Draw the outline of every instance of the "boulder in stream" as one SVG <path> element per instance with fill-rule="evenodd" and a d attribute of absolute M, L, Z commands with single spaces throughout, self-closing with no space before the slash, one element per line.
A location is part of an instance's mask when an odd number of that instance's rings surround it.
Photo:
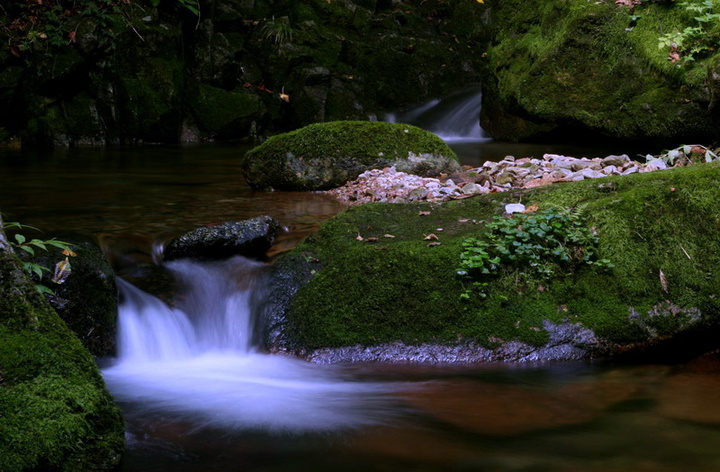
<path fill-rule="evenodd" d="M 216 225 L 198 228 L 170 241 L 165 247 L 163 257 L 165 261 L 183 258 L 208 259 L 222 259 L 236 255 L 257 259 L 262 258 L 273 243 L 275 239 L 283 230 L 279 222 L 270 216 L 261 216 L 238 222 L 226 222 Z"/>
<path fill-rule="evenodd" d="M 720 312 L 717 289 L 720 284 L 720 243 L 712 230 L 720 218 L 718 210 L 720 167 L 711 163 L 654 172 L 640 173 L 495 193 L 440 203 L 377 203 L 355 206 L 327 221 L 313 234 L 275 262 L 267 312 L 262 322 L 266 345 L 271 349 L 298 353 L 315 362 L 369 361 L 450 363 L 465 362 L 546 362 L 552 360 L 606 357 L 681 361 L 720 346 L 717 329 Z M 518 246 L 530 252 L 548 243 L 550 227 L 560 227 L 560 233 L 584 243 L 574 246 L 567 259 L 550 259 L 558 244 L 530 263 L 522 264 L 501 256 L 501 249 L 521 259 L 511 248 Z M 463 254 L 499 265 L 471 276 L 461 263 Z M 506 215 L 506 205 L 522 202 L 526 212 Z M 525 243 L 540 230 L 540 242 Z"/>
<path fill-rule="evenodd" d="M 247 152 L 242 161 L 242 173 L 247 183 L 253 188 L 285 190 L 325 190 L 338 187 L 354 179 L 367 170 L 394 167 L 399 171 L 429 177 L 456 172 L 460 169 L 456 154 L 438 136 L 414 126 L 395 123 L 352 121 L 341 121 L 309 125 L 298 130 L 272 137 L 261 145 Z"/>

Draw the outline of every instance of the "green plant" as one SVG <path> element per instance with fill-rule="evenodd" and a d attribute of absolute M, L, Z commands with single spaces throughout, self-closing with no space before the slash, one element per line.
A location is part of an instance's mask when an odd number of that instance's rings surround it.
<path fill-rule="evenodd" d="M 272 41 L 277 45 L 281 45 L 289 43 L 292 41 L 293 32 L 288 16 L 284 16 L 276 19 L 274 16 L 271 21 L 266 21 L 261 28 L 263 36 L 263 39 Z"/>
<path fill-rule="evenodd" d="M 677 62 L 681 60 L 684 62 L 693 61 L 701 54 L 715 49 L 720 42 L 720 29 L 718 25 L 720 21 L 720 13 L 713 12 L 717 0 L 686 0 L 677 3 L 683 6 L 696 23 L 686 27 L 681 31 L 676 30 L 659 37 L 659 49 L 670 49 L 670 62 Z"/>
<path fill-rule="evenodd" d="M 528 213 L 515 213 L 506 217 L 496 217 L 485 226 L 485 232 L 481 238 L 468 238 L 462 243 L 463 251 L 460 256 L 460 264 L 456 271 L 458 275 L 473 282 L 472 286 L 483 298 L 488 277 L 500 274 L 502 270 L 515 269 L 536 280 L 545 281 L 555 276 L 567 274 L 584 265 L 605 269 L 613 267 L 609 260 L 597 258 L 598 238 L 594 230 L 588 228 L 579 212 L 554 208 Z M 470 298 L 470 290 L 466 290 L 460 297 Z"/>
<path fill-rule="evenodd" d="M 701 162 L 708 162 L 720 160 L 718 153 L 704 146 L 695 144 L 697 145 L 683 145 L 673 149 L 664 151 L 657 158 L 671 166 L 678 164 L 686 164 L 700 161 Z"/>
<path fill-rule="evenodd" d="M 28 240 L 23 234 L 15 233 L 13 239 L 7 241 L 14 249 L 23 251 L 30 256 L 35 256 L 37 248 L 47 252 L 49 246 L 55 247 L 61 249 L 66 257 L 57 263 L 51 281 L 57 284 L 63 283 L 69 275 L 71 271 L 71 266 L 68 257 L 77 255 L 71 249 L 71 244 L 67 242 L 54 239 L 42 240 L 36 238 Z M 30 276 L 36 276 L 39 281 L 42 281 L 44 272 L 50 272 L 50 269 L 33 261 L 22 260 L 23 267 Z M 36 230 L 36 228 L 16 222 L 10 222 L 4 223 L 0 219 L 0 228 L 19 228 L 17 229 L 27 228 Z M 46 293 L 54 296 L 53 290 L 42 284 L 36 282 L 35 287 L 40 294 Z"/>

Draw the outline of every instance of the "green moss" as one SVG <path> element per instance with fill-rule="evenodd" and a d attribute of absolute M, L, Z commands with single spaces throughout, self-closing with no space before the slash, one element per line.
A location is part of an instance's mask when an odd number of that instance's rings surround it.
<path fill-rule="evenodd" d="M 298 348 L 309 349 L 359 344 L 368 345 L 399 340 L 407 343 L 448 342 L 469 338 L 489 347 L 501 341 L 518 340 L 537 345 L 547 340 L 542 321 L 581 323 L 608 341 L 622 345 L 647 339 L 649 331 L 630 316 L 632 312 L 645 313 L 668 300 L 680 309 L 699 308 L 706 324 L 716 323 L 720 310 L 715 290 L 720 281 L 720 243 L 715 235 L 720 227 L 720 188 L 716 184 L 720 169 L 715 163 L 659 172 L 556 185 L 439 204 L 372 204 L 350 209 L 327 222 L 316 234 L 303 241 L 295 251 L 320 259 L 313 279 L 300 289 L 289 310 L 288 329 Z M 481 234 L 485 223 L 503 212 L 504 204 L 521 201 L 544 208 L 554 205 L 578 209 L 599 236 L 598 256 L 615 264 L 609 273 L 597 271 L 590 266 L 547 281 L 536 281 L 519 269 L 488 280 L 487 298 L 460 299 L 465 281 L 455 275 L 464 238 Z M 649 322 L 661 336 L 682 327 L 659 316 Z M 430 247 L 425 237 L 433 232 L 442 244 Z M 666 288 L 661 281 L 660 270 L 667 280 Z"/>
<path fill-rule="evenodd" d="M 16 257 L 0 249 L 0 412 L 0 438 L 0 470 L 42 469 L 47 470 L 109 470 L 117 465 L 124 448 L 124 426 L 119 410 L 106 390 L 101 376 L 90 355 L 34 288 L 23 272 Z"/>
<path fill-rule="evenodd" d="M 516 1 L 493 5 L 494 43 L 489 52 L 489 65 L 496 78 L 485 88 L 488 95 L 497 94 L 497 100 L 506 111 L 526 119 L 551 123 L 556 127 L 572 125 L 619 138 L 639 138 L 656 137 L 666 139 L 685 136 L 713 136 L 711 113 L 707 106 L 709 98 L 706 90 L 707 71 L 705 60 L 681 66 L 667 61 L 669 51 L 658 48 L 659 30 L 668 31 L 685 23 L 682 9 L 649 2 L 637 6 L 633 14 L 641 18 L 631 25 L 630 11 L 605 2 L 535 2 L 531 4 Z M 499 117 L 495 124 L 489 118 L 483 121 L 492 135 L 520 140 L 540 130 L 530 128 L 524 133 L 511 125 L 512 119 Z"/>
<path fill-rule="evenodd" d="M 205 84 L 200 84 L 197 95 L 192 104 L 193 112 L 200 129 L 211 134 L 218 135 L 229 132 L 233 126 L 238 127 L 243 120 L 258 114 L 262 106 L 259 97 L 254 94 L 228 91 Z"/>
<path fill-rule="evenodd" d="M 394 123 L 359 121 L 338 121 L 310 125 L 298 130 L 272 137 L 259 146 L 247 152 L 241 163 L 243 174 L 248 184 L 256 188 L 272 188 L 292 190 L 313 190 L 333 188 L 355 178 L 365 170 L 395 165 L 401 171 L 412 171 L 419 174 L 431 175 L 458 169 L 457 156 L 438 136 L 414 126 Z M 417 156 L 424 156 L 422 160 L 411 160 L 411 153 Z"/>
<path fill-rule="evenodd" d="M 289 152 L 307 159 L 317 159 L 332 155 L 341 155 L 369 163 L 376 159 L 379 154 L 384 154 L 390 158 L 400 158 L 407 157 L 407 152 L 448 154 L 457 159 L 457 157 L 439 137 L 413 126 L 402 124 L 378 122 L 350 122 L 339 121 L 310 125 L 301 129 L 270 138 L 266 142 L 250 151 L 250 155 L 262 153 L 266 155 L 281 154 Z"/>

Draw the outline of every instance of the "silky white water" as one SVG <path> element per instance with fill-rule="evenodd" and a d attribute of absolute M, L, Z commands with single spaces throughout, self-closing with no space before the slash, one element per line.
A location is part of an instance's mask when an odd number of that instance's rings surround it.
<path fill-rule="evenodd" d="M 261 264 L 235 257 L 225 262 L 205 263 L 179 261 L 168 264 L 168 268 L 181 283 L 182 296 L 174 308 L 124 281 L 119 282 L 122 297 L 119 313 L 118 357 L 114 364 L 102 371 L 108 387 L 118 401 L 136 403 L 149 414 L 191 422 L 197 427 L 213 427 L 278 431 L 325 431 L 379 423 L 389 412 L 386 395 L 394 389 L 389 384 L 355 381 L 339 368 L 314 365 L 295 358 L 261 353 L 253 343 L 254 298 L 263 282 Z"/>
<path fill-rule="evenodd" d="M 447 142 L 468 141 L 474 142 L 490 140 L 479 124 L 482 96 L 480 87 L 472 87 L 460 91 L 442 99 L 434 99 L 404 112 L 389 114 L 385 117 L 385 121 L 392 122 L 400 122 L 414 125 L 432 132 Z"/>

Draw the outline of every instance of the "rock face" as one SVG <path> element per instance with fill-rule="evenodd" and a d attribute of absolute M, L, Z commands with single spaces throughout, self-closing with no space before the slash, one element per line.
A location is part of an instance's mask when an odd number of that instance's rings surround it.
<path fill-rule="evenodd" d="M 659 37 L 658 24 L 673 25 L 678 30 L 699 25 L 681 4 L 658 5 L 650 2 L 622 8 L 614 2 L 597 2 L 580 7 L 573 3 L 504 1 L 491 5 L 492 42 L 488 52 L 488 75 L 483 81 L 483 103 L 481 125 L 494 138 L 513 141 L 544 138 L 581 138 L 607 136 L 624 139 L 648 139 L 665 142 L 717 140 L 720 117 L 715 91 L 720 73 L 717 48 L 688 62 L 667 60 L 671 49 L 658 49 Z"/>
<path fill-rule="evenodd" d="M 326 2 L 251 0 L 198 1 L 199 16 L 182 7 L 183 2 L 113 2 L 90 0 L 78 5 L 67 1 L 56 11 L 53 3 L 10 1 L 0 11 L 0 23 L 15 25 L 0 31 L 4 46 L 0 51 L 0 142 L 16 137 L 24 143 L 64 146 L 148 142 L 187 142 L 227 139 L 252 139 L 327 120 L 364 119 L 451 93 L 461 87 L 478 83 L 483 60 L 477 53 L 477 44 L 484 41 L 486 9 L 474 2 L 433 0 L 410 7 L 401 2 L 352 0 Z"/>
<path fill-rule="evenodd" d="M 717 205 L 720 168 L 715 162 L 653 172 L 636 173 L 527 189 L 517 189 L 442 203 L 375 204 L 354 206 L 325 223 L 318 231 L 273 265 L 274 276 L 264 323 L 265 344 L 271 349 L 300 353 L 317 362 L 363 361 L 418 362 L 535 361 L 635 355 L 678 360 L 717 348 L 717 324 L 720 308 L 716 295 L 720 274 L 712 268 L 720 265 L 720 245 L 709 227 L 718 219 Z M 582 218 L 575 220 L 597 239 L 596 256 L 613 264 L 603 268 L 590 264 L 545 278 L 533 275 L 530 267 L 503 265 L 501 270 L 471 280 L 457 274 L 467 238 L 485 238 L 487 222 L 504 220 L 508 204 L 522 202 L 527 212 L 572 207 Z M 522 228 L 506 228 L 522 246 Z M 625 159 L 612 158 L 603 163 L 624 166 Z"/>
<path fill-rule="evenodd" d="M 0 404 L 3 412 L 0 421 L 0 470 L 113 470 L 119 463 L 124 447 L 124 425 L 119 409 L 114 403 L 91 356 L 34 287 L 0 231 Z"/>
<path fill-rule="evenodd" d="M 258 217 L 238 222 L 227 222 L 213 226 L 198 228 L 170 241 L 165 247 L 163 255 L 164 260 L 168 261 L 181 258 L 210 259 L 222 259 L 237 255 L 258 259 L 263 257 L 276 238 L 284 229 L 274 218 L 267 216 Z"/>
<path fill-rule="evenodd" d="M 296 190 L 323 190 L 337 187 L 353 179 L 366 170 L 391 166 L 403 171 L 423 176 L 435 176 L 458 171 L 460 167 L 454 152 L 437 136 L 414 126 L 392 123 L 349 121 L 313 124 L 295 131 L 276 136 L 246 153 L 241 163 L 243 177 L 251 187 L 261 189 Z"/>

